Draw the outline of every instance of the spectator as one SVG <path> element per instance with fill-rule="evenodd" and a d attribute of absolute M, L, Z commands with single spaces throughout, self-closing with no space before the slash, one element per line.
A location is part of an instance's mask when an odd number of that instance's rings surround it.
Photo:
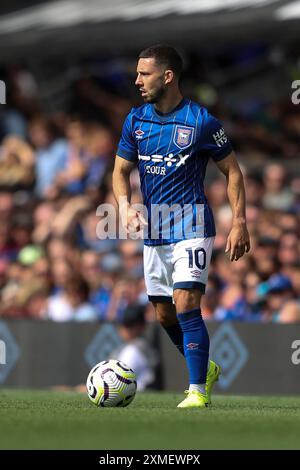
<path fill-rule="evenodd" d="M 294 198 L 292 191 L 286 186 L 286 180 L 287 176 L 285 168 L 281 165 L 272 163 L 267 165 L 264 172 L 265 194 L 263 198 L 263 203 L 264 207 L 268 209 L 283 210 L 287 210 L 293 208 Z"/>
<path fill-rule="evenodd" d="M 81 277 L 71 277 L 65 281 L 63 289 L 57 294 L 49 298 L 47 310 L 47 318 L 56 321 L 60 322 L 73 320 L 78 321 L 92 321 L 97 319 L 97 315 L 93 306 L 88 302 L 89 292 L 87 283 Z"/>
<path fill-rule="evenodd" d="M 36 150 L 36 193 L 38 197 L 49 198 L 54 198 L 57 194 L 57 190 L 55 186 L 55 179 L 61 169 L 65 167 L 67 155 L 67 142 L 63 139 L 56 139 L 52 128 L 49 121 L 42 116 L 40 116 L 31 120 L 29 124 L 29 135 L 32 144 Z"/>
<path fill-rule="evenodd" d="M 110 359 L 115 359 L 119 360 L 130 367 L 135 372 L 137 379 L 137 390 L 141 391 L 151 387 L 154 383 L 155 379 L 155 372 L 158 361 L 157 355 L 143 335 L 145 331 L 146 324 L 144 307 L 133 305 L 125 310 L 118 323 L 118 331 L 120 336 L 124 343 L 110 354 Z"/>
<path fill-rule="evenodd" d="M 33 150 L 29 144 L 15 136 L 9 136 L 4 139 L 2 143 L 0 165 L 0 189 L 18 190 L 23 189 L 29 190 L 33 187 L 35 176 L 34 172 L 35 158 Z"/>
<path fill-rule="evenodd" d="M 55 186 L 60 190 L 65 190 L 72 194 L 79 194 L 83 192 L 84 188 L 84 178 L 86 174 L 86 167 L 84 161 L 86 154 L 86 150 L 84 144 L 84 135 L 85 133 L 83 124 L 79 121 L 74 120 L 68 123 L 66 129 L 66 134 L 68 141 L 66 151 L 66 158 L 64 166 L 55 176 Z"/>
<path fill-rule="evenodd" d="M 300 323 L 300 302 L 298 301 L 290 301 L 285 304 L 280 311 L 277 318 L 277 322 L 282 323 Z"/>
<path fill-rule="evenodd" d="M 94 307 L 97 313 L 97 318 L 100 320 L 105 320 L 108 307 L 110 301 L 111 291 L 111 286 L 106 282 L 105 276 L 100 268 L 100 264 L 99 255 L 91 250 L 87 250 L 82 252 L 81 259 L 81 274 L 83 278 L 87 283 L 89 287 L 89 300 L 90 304 Z"/>
<path fill-rule="evenodd" d="M 261 319 L 263 321 L 277 321 L 279 315 L 281 310 L 287 302 L 294 298 L 294 293 L 293 289 L 292 284 L 289 278 L 283 275 L 279 274 L 275 274 L 266 282 L 258 286 L 258 290 L 261 294 L 261 298 L 265 300 L 266 305 L 266 309 Z"/>

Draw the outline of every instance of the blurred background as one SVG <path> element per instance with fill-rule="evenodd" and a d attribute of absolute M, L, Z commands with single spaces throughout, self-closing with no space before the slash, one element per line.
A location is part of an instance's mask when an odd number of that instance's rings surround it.
<path fill-rule="evenodd" d="M 209 165 L 206 181 L 206 194 L 214 210 L 217 227 L 217 234 L 206 295 L 201 309 L 208 322 L 228 320 L 257 323 L 300 323 L 300 256 L 299 227 L 300 189 L 300 105 L 292 102 L 292 82 L 300 78 L 300 1 L 252 0 L 170 1 L 96 0 L 34 1 L 2 0 L 0 7 L 0 78 L 6 84 L 6 103 L 0 105 L 0 320 L 32 320 L 62 322 L 110 322 L 122 324 L 128 307 L 143 307 L 146 325 L 154 322 L 154 311 L 148 303 L 144 285 L 142 260 L 143 244 L 132 240 L 99 240 L 95 229 L 101 219 L 95 211 L 101 203 L 114 203 L 111 184 L 114 157 L 124 118 L 131 108 L 142 104 L 134 86 L 137 54 L 146 46 L 165 41 L 178 48 L 186 63 L 181 85 L 184 94 L 204 105 L 222 121 L 235 149 L 245 178 L 247 198 L 247 216 L 252 246 L 251 253 L 231 264 L 223 253 L 231 221 L 231 212 L 227 201 L 225 180 L 213 164 Z M 140 201 L 138 173 L 132 172 L 133 200 Z"/>

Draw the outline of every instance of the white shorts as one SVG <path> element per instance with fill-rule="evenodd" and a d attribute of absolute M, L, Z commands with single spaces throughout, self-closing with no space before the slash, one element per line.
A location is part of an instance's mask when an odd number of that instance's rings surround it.
<path fill-rule="evenodd" d="M 209 238 L 199 238 L 180 241 L 180 242 L 167 245 L 151 246 L 144 246 L 144 268 L 145 282 L 148 296 L 150 301 L 159 302 L 172 302 L 173 290 L 181 288 L 186 289 L 198 289 L 204 293 L 207 281 L 209 268 L 214 240 L 214 236 Z"/>

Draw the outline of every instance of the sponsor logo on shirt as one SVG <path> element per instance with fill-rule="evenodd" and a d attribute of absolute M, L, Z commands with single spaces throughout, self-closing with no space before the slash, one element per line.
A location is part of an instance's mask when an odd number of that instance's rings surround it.
<path fill-rule="evenodd" d="M 197 278 L 201 276 L 201 271 L 197 270 L 191 270 L 191 275 L 192 273 L 193 277 L 197 277 Z"/>
<path fill-rule="evenodd" d="M 181 154 L 175 155 L 175 157 L 173 153 L 170 153 L 170 154 L 166 156 L 160 155 L 138 155 L 139 160 L 157 163 L 166 163 L 167 167 L 171 167 L 174 163 L 176 167 L 178 167 L 185 164 L 186 161 L 190 155 L 190 154 L 183 155 Z"/>
<path fill-rule="evenodd" d="M 199 345 L 198 343 L 191 343 L 193 342 L 187 344 L 187 349 L 189 350 L 193 350 L 198 349 Z"/>
<path fill-rule="evenodd" d="M 144 135 L 144 131 L 140 130 L 142 129 L 137 129 L 135 132 L 135 134 L 137 139 L 142 139 L 143 135 Z"/>
<path fill-rule="evenodd" d="M 228 139 L 223 128 L 220 128 L 220 130 L 213 134 L 213 137 L 218 147 L 222 147 L 226 142 L 227 144 Z"/>

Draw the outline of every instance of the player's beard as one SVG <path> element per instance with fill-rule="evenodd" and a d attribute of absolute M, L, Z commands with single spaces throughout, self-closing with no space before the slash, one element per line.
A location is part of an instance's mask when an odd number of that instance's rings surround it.
<path fill-rule="evenodd" d="M 157 103 L 165 96 L 166 93 L 166 89 L 163 85 L 151 91 L 144 99 L 146 102 L 154 104 Z"/>

